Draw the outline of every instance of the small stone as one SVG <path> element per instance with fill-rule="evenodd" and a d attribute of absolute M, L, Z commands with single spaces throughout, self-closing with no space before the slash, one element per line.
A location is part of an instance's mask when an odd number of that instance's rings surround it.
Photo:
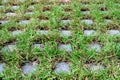
<path fill-rule="evenodd" d="M 65 62 L 59 62 L 56 66 L 55 70 L 53 71 L 57 74 L 59 74 L 63 72 L 64 73 L 70 74 L 68 73 L 70 73 L 70 69 L 69 65 L 70 67 L 69 63 Z"/>
<path fill-rule="evenodd" d="M 38 63 L 34 62 L 32 63 L 25 63 L 24 67 L 23 65 L 22 68 L 22 72 L 27 75 L 33 73 L 37 70 L 37 67 Z"/>
<path fill-rule="evenodd" d="M 60 51 L 64 51 L 64 50 L 69 53 L 73 51 L 72 50 L 71 44 L 62 44 L 58 46 L 58 48 Z"/>
<path fill-rule="evenodd" d="M 69 30 L 62 30 L 60 34 L 61 37 L 67 37 L 71 36 L 71 31 Z"/>
<path fill-rule="evenodd" d="M 5 63 L 0 63 L 0 75 L 3 71 L 5 66 Z"/>
<path fill-rule="evenodd" d="M 97 34 L 95 30 L 84 30 L 84 35 L 89 36 L 95 36 Z"/>
<path fill-rule="evenodd" d="M 95 44 L 91 44 L 88 46 L 88 50 L 94 50 L 95 48 L 95 52 L 99 53 L 101 51 L 101 47 L 100 44 L 96 43 Z"/>
<path fill-rule="evenodd" d="M 89 19 L 84 19 L 80 22 L 90 25 L 93 24 L 93 20 Z"/>

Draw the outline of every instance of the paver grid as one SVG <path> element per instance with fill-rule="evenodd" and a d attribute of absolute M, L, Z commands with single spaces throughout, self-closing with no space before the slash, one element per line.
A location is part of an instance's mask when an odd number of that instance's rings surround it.
<path fill-rule="evenodd" d="M 114 2 L 116 6 L 112 6 L 108 0 L 106 1 L 102 0 L 94 1 L 81 0 L 81 1 L 76 0 L 76 1 L 65 0 L 51 1 L 53 0 L 48 1 L 34 0 L 27 1 L 23 0 L 15 0 L 11 1 L 7 0 L 3 0 L 0 4 L 0 47 L 1 51 L 0 52 L 0 56 L 2 56 L 0 60 L 0 73 L 6 73 L 4 69 L 4 68 L 8 66 L 6 61 L 10 61 L 12 60 L 6 58 L 13 54 L 15 58 L 14 57 L 13 63 L 15 60 L 19 61 L 14 64 L 15 66 L 20 68 L 21 73 L 26 75 L 39 72 L 38 69 L 38 65 L 42 65 L 42 61 L 44 61 L 44 56 L 50 55 L 53 59 L 60 56 L 63 60 L 65 57 L 65 61 L 55 61 L 56 65 L 55 66 L 54 65 L 55 69 L 51 71 L 56 74 L 58 74 L 62 72 L 68 73 L 68 74 L 72 73 L 72 69 L 74 71 L 71 66 L 73 64 L 70 58 L 72 54 L 73 55 L 77 53 L 82 56 L 85 57 L 85 56 L 80 54 L 85 54 L 87 59 L 89 56 L 93 56 L 93 60 L 92 57 L 89 62 L 86 58 L 86 60 L 82 66 L 84 68 L 91 72 L 98 71 L 98 72 L 104 70 L 108 69 L 107 64 L 103 61 L 100 60 L 107 57 L 108 58 L 116 54 L 120 55 L 120 45 L 119 47 L 120 41 L 120 16 L 115 16 L 119 14 L 113 12 L 120 10 L 120 3 Z M 41 64 L 34 62 L 38 60 L 38 61 L 41 61 Z M 46 66 L 49 62 L 49 66 L 50 65 L 49 61 L 47 61 Z M 21 67 L 20 64 L 25 64 Z M 98 58 L 98 59 L 97 62 L 95 58 Z M 100 57 L 102 59 L 100 59 L 97 57 Z M 94 60 L 94 62 L 90 61 Z M 45 60 L 47 60 L 46 57 Z M 108 2 L 109 4 L 106 3 Z M 81 51 L 79 52 L 76 51 Z"/>

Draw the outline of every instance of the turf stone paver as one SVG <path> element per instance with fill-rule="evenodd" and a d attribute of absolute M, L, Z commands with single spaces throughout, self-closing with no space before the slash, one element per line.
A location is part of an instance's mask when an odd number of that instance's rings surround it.
<path fill-rule="evenodd" d="M 116 65 L 120 64 L 120 0 L 0 0 L 0 74 L 0 80 L 58 80 L 119 80 L 120 72 L 120 67 Z M 39 61 L 35 64 L 34 61 Z M 87 64 L 87 67 L 83 66 Z M 59 74 L 63 72 L 65 74 Z M 5 67 L 4 65 L 5 62 Z"/>

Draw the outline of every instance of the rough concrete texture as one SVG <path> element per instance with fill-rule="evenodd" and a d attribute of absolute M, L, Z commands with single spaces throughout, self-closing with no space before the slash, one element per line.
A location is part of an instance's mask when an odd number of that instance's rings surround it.
<path fill-rule="evenodd" d="M 54 71 L 56 74 L 63 73 L 61 72 L 66 73 L 70 73 L 70 67 L 69 63 L 63 62 L 59 62 L 56 66 L 55 70 Z"/>
<path fill-rule="evenodd" d="M 37 68 L 37 66 L 38 64 L 34 62 L 32 63 L 25 63 L 24 67 L 23 65 L 22 68 L 22 72 L 27 75 L 35 72 Z"/>

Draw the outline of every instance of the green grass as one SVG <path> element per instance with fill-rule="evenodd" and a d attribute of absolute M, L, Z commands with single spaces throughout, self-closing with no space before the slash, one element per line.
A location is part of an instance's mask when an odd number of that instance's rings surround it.
<path fill-rule="evenodd" d="M 2 24 L 0 24 L 0 49 L 9 44 L 16 44 L 16 49 L 12 52 L 7 51 L 1 52 L 0 53 L 0 62 L 5 62 L 6 64 L 4 70 L 0 75 L 0 79 L 7 80 L 41 80 L 51 80 L 55 79 L 66 80 L 119 80 L 120 78 L 120 36 L 114 36 L 106 35 L 107 30 L 115 29 L 120 31 L 120 1 L 118 0 L 85 0 L 77 1 L 79 0 L 74 0 L 70 3 L 66 4 L 60 4 L 55 0 L 56 1 L 51 1 L 45 0 L 33 3 L 32 0 L 28 1 L 27 0 L 23 3 L 17 2 L 14 0 L 10 0 L 6 3 L 1 1 L 0 0 L 0 5 L 6 6 L 2 8 L 0 8 L 0 20 L 8 20 L 8 23 Z M 61 61 L 65 61 L 70 63 L 71 74 L 60 74 L 58 75 L 54 73 L 54 69 L 56 65 L 56 64 Z M 22 65 L 26 62 L 35 62 L 33 61 L 38 61 L 39 63 L 37 67 L 37 71 L 29 75 L 24 75 L 21 69 Z M 88 63 L 99 64 L 105 65 L 105 69 L 102 71 L 96 73 L 92 72 L 91 72 L 84 66 Z M 96 54 L 95 55 L 95 50 L 89 51 L 87 50 L 87 46 L 93 42 L 102 44 L 102 48 L 100 53 Z M 58 45 L 62 43 L 66 44 L 70 43 L 72 46 L 72 51 L 69 55 L 67 52 L 58 50 Z M 60 37 L 60 33 L 59 32 L 63 29 L 64 29 L 72 31 L 72 36 L 68 37 Z M 84 30 L 96 30 L 98 35 L 94 36 L 85 36 L 84 34 Z M 45 45 L 45 50 L 31 48 L 33 43 L 41 43 Z M 49 36 L 35 34 L 37 29 L 48 30 L 50 31 L 48 35 Z M 11 36 L 9 32 L 11 31 L 9 30 L 18 30 L 16 29 L 22 30 L 23 34 L 15 36 Z M 92 25 L 88 25 L 80 22 L 83 19 L 92 19 L 94 23 Z M 14 12 L 18 15 L 16 16 L 7 17 L 5 14 L 8 12 Z M 20 19 L 21 20 L 29 20 L 31 21 L 27 24 L 19 24 Z M 82 14 L 83 7 L 86 11 L 87 8 L 90 12 L 90 14 Z M 70 23 L 67 23 L 65 24 L 60 21 L 65 19 L 70 19 Z M 16 10 L 11 9 L 12 5 L 16 5 L 21 6 Z M 104 21 L 105 18 L 109 18 L 113 21 L 112 22 L 108 23 Z M 31 5 L 32 5 L 34 6 L 34 10 L 27 8 Z M 40 18 L 42 20 L 48 20 L 48 21 L 44 23 L 40 22 Z M 27 12 L 34 12 L 31 15 L 25 14 Z M 107 10 L 107 13 L 100 12 L 102 11 L 100 10 L 105 10 L 103 9 Z M 86 2 L 88 6 L 85 5 Z M 48 10 L 51 12 L 46 12 Z"/>

